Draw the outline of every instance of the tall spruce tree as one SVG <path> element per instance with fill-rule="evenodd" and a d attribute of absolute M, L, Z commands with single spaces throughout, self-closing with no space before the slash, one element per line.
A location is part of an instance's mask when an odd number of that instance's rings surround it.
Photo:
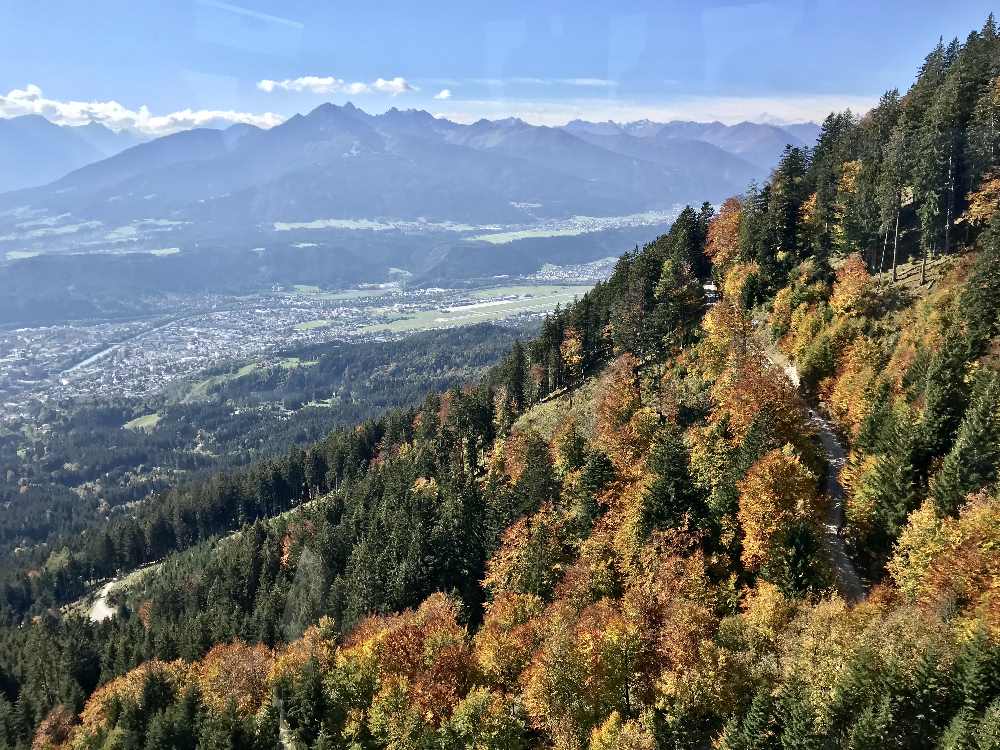
<path fill-rule="evenodd" d="M 989 372 L 984 374 L 977 380 L 970 405 L 963 418 L 956 439 L 931 484 L 931 493 L 938 511 L 945 515 L 955 515 L 966 495 L 995 481 L 1000 463 L 1000 374 Z"/>
<path fill-rule="evenodd" d="M 661 430 L 650 452 L 647 466 L 653 477 L 643 498 L 643 527 L 647 530 L 675 528 L 702 528 L 707 521 L 708 511 L 705 501 L 693 483 L 689 470 L 687 452 L 680 434 L 673 428 L 667 427 Z"/>

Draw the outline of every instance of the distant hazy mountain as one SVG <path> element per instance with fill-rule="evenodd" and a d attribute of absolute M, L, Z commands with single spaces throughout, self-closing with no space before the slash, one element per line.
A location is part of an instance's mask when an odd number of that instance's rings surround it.
<path fill-rule="evenodd" d="M 687 138 L 636 137 L 623 132 L 609 133 L 578 130 L 576 136 L 606 150 L 648 162 L 668 166 L 691 191 L 704 195 L 718 196 L 720 191 L 731 193 L 733 185 L 744 185 L 754 178 L 762 175 L 762 169 L 746 160 L 705 141 Z"/>
<path fill-rule="evenodd" d="M 771 124 L 744 122 L 733 125 L 726 125 L 720 122 L 701 123 L 690 121 L 675 121 L 660 123 L 644 120 L 626 123 L 604 122 L 597 123 L 579 120 L 575 120 L 564 126 L 567 131 L 582 137 L 624 135 L 641 139 L 699 141 L 713 145 L 752 164 L 760 170 L 771 170 L 787 143 L 794 146 L 813 146 L 820 130 L 819 125 L 810 122 L 779 126 Z"/>
<path fill-rule="evenodd" d="M 692 131 L 698 131 L 697 139 L 711 143 L 760 167 L 768 170 L 773 167 L 786 145 L 800 146 L 811 145 L 796 135 L 775 125 L 745 122 L 730 126 L 715 122 L 698 128 L 696 123 L 681 123 L 682 127 L 675 128 L 675 124 L 668 124 L 655 135 L 657 139 L 676 137 L 692 138 Z"/>
<path fill-rule="evenodd" d="M 721 200 L 744 189 L 750 179 L 766 177 L 786 143 L 802 144 L 801 135 L 768 125 L 704 123 L 573 123 L 563 128 L 533 126 L 517 119 L 460 124 L 412 110 L 370 115 L 351 105 L 326 104 L 266 131 L 249 125 L 194 129 L 135 145 L 101 159 L 102 150 L 118 151 L 130 138 L 95 126 L 60 128 L 39 118 L 0 121 L 0 144 L 6 144 L 0 174 L 16 174 L 22 184 L 56 178 L 44 185 L 0 194 L 0 287 L 13 289 L 18 302 L 11 319 L 37 319 L 39 314 L 86 315 L 88 298 L 101 298 L 100 310 L 125 309 L 144 294 L 196 291 L 244 291 L 291 283 L 349 284 L 387 278 L 392 268 L 407 268 L 416 280 L 441 283 L 532 272 L 545 263 L 584 263 L 638 244 L 665 229 L 677 205 Z M 68 163 L 79 167 L 63 175 Z"/>
<path fill-rule="evenodd" d="M 663 231 L 678 204 L 720 201 L 770 172 L 786 142 L 801 145 L 810 132 L 804 124 L 794 133 L 771 125 L 674 122 L 597 123 L 575 122 L 561 128 L 533 126 L 517 119 L 460 124 L 412 110 L 370 115 L 351 105 L 326 104 L 266 131 L 249 125 L 188 130 L 129 147 L 104 159 L 99 152 L 127 146 L 129 137 L 94 126 L 62 129 L 37 117 L 0 122 L 8 136 L 0 142 L 22 144 L 3 153 L 23 183 L 58 177 L 46 185 L 0 194 L 0 265 L 29 310 L 104 290 L 104 297 L 190 290 L 244 290 L 309 278 L 331 285 L 386 278 L 390 268 L 406 268 L 416 279 L 461 280 L 531 272 L 543 263 L 584 263 L 636 244 Z M 62 257 L 25 258 L 38 253 L 72 253 Z M 79 167 L 61 175 L 70 162 Z"/>
<path fill-rule="evenodd" d="M 114 131 L 99 123 L 92 122 L 82 126 L 63 128 L 77 135 L 100 151 L 104 159 L 149 139 L 127 130 Z"/>
<path fill-rule="evenodd" d="M 0 192 L 49 183 L 80 167 L 112 155 L 139 142 L 139 136 L 125 132 L 117 133 L 97 123 L 77 127 L 59 126 L 38 115 L 27 115 L 0 120 Z"/>
<path fill-rule="evenodd" d="M 515 119 L 461 125 L 433 117 L 425 112 L 395 110 L 374 117 L 352 106 L 327 104 L 266 131 L 240 125 L 224 131 L 201 129 L 183 132 L 141 144 L 80 169 L 44 187 L 0 197 L 0 209 L 31 210 L 32 218 L 65 216 L 97 233 L 33 232 L 33 244 L 99 242 L 99 233 L 134 222 L 151 220 L 194 224 L 204 237 L 229 240 L 274 223 L 382 217 L 473 224 L 529 224 L 538 220 L 576 216 L 611 216 L 670 209 L 679 202 L 720 199 L 742 188 L 750 177 L 764 173 L 757 165 L 706 142 L 642 139 L 622 134 L 601 138 L 569 129 L 532 126 Z M 5 236 L 13 242 L 25 233 L 10 230 Z M 16 230 L 24 217 L 12 216 L 10 229 Z"/>
<path fill-rule="evenodd" d="M 809 145 L 813 145 L 820 135 L 821 127 L 818 123 L 811 122 L 780 125 L 781 129 L 793 134 Z"/>

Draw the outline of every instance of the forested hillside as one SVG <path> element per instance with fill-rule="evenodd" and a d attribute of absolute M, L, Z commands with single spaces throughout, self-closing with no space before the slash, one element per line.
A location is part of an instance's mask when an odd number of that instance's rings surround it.
<path fill-rule="evenodd" d="M 0 503 L 9 505 L 0 519 L 0 570 L 12 549 L 29 547 L 43 557 L 83 529 L 129 513 L 132 504 L 157 491 L 184 485 L 223 469 L 233 470 L 317 441 L 336 427 L 353 424 L 383 413 L 389 408 L 418 403 L 428 394 L 473 379 L 498 361 L 527 329 L 482 324 L 380 341 L 336 342 L 288 349 L 265 363 L 237 362 L 203 373 L 201 379 L 176 383 L 166 391 L 141 398 L 104 397 L 50 407 L 39 405 L 33 419 L 0 434 Z M 44 429 L 32 429 L 28 423 L 49 425 Z"/>
<path fill-rule="evenodd" d="M 223 477 L 198 492 L 168 496 L 107 533 L 87 533 L 60 554 L 82 577 L 101 578 L 128 564 L 165 558 L 122 592 L 117 616 L 95 626 L 56 609 L 67 598 L 34 568 L 5 590 L 7 626 L 0 635 L 0 735 L 12 746 L 95 748 L 237 747 L 650 749 L 655 748 L 1000 748 L 1000 217 L 1000 43 L 992 17 L 980 32 L 932 51 L 907 94 L 890 93 L 867 115 L 831 114 L 814 149 L 789 148 L 768 181 L 721 205 L 684 209 L 668 234 L 622 257 L 611 279 L 545 321 L 538 338 L 513 350 L 477 384 L 429 397 L 417 408 L 390 411 L 228 485 Z"/>

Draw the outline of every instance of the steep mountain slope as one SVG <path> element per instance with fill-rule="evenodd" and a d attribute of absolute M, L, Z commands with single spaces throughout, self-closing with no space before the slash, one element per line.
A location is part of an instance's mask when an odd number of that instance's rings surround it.
<path fill-rule="evenodd" d="M 612 122 L 597 123 L 575 120 L 565 126 L 566 130 L 581 137 L 606 137 L 623 135 L 644 140 L 654 140 L 663 144 L 675 141 L 686 143 L 697 141 L 715 146 L 719 149 L 752 164 L 765 176 L 775 165 L 786 145 L 801 147 L 812 147 L 820 133 L 820 127 L 814 123 L 801 123 L 778 126 L 764 123 L 743 122 L 733 125 L 726 125 L 717 121 L 709 123 L 686 121 L 672 121 L 665 123 L 657 123 L 646 120 L 620 124 Z"/>
<path fill-rule="evenodd" d="M 28 186 L 45 184 L 85 164 L 99 160 L 104 156 L 102 151 L 78 135 L 51 123 L 41 116 L 28 115 L 9 119 L 0 119 L 0 193 Z"/>
<path fill-rule="evenodd" d="M 639 736 L 643 745 L 747 748 L 765 731 L 794 747 L 804 737 L 839 747 L 870 731 L 869 713 L 889 700 L 898 708 L 876 724 L 890 738 L 960 733 L 975 742 L 991 737 L 1000 714 L 999 647 L 992 613 L 1000 500 L 993 489 L 980 491 L 961 512 L 939 514 L 928 502 L 912 511 L 881 584 L 868 601 L 853 605 L 831 593 L 835 577 L 822 542 L 839 498 L 824 496 L 839 468 L 823 464 L 832 435 L 816 435 L 810 410 L 760 348 L 750 311 L 739 306 L 746 280 L 737 258 L 718 266 L 723 298 L 706 313 L 700 285 L 683 269 L 690 256 L 728 241 L 725 215 L 705 225 L 690 211 L 671 233 L 624 259 L 611 281 L 547 322 L 529 347 L 518 346 L 479 386 L 431 397 L 420 406 L 334 434 L 308 451 L 258 467 L 246 479 L 220 481 L 170 496 L 76 558 L 78 564 L 129 567 L 183 545 L 179 532 L 203 540 L 252 518 L 271 519 L 165 560 L 153 575 L 123 585 L 123 608 L 87 636 L 48 647 L 54 664 L 95 651 L 120 674 L 91 695 L 79 717 L 57 708 L 38 732 L 58 731 L 78 744 L 163 734 L 186 747 L 225 739 L 240 744 L 352 742 L 362 747 L 578 747 L 597 737 Z M 975 296 L 1000 256 L 1000 223 L 994 222 L 972 270 L 952 274 L 907 300 L 879 285 L 856 255 L 825 276 L 806 258 L 764 313 L 779 332 L 788 312 L 783 300 L 794 296 L 805 309 L 826 304 L 830 330 L 852 325 L 863 304 L 871 335 L 905 352 L 916 329 L 879 326 L 935 309 L 949 296 L 971 321 L 989 304 Z M 963 369 L 1000 384 L 995 362 L 966 352 Z M 826 335 L 802 335 L 807 318 L 799 313 L 793 337 L 817 347 Z M 1000 417 L 992 414 L 987 451 L 1000 451 Z M 997 461 L 990 459 L 990 472 L 963 486 L 968 492 L 996 480 Z M 836 378 L 857 388 L 849 354 Z M 930 481 L 934 498 L 948 473 L 947 460 Z M 940 716 L 929 728 L 920 718 L 930 700 Z M 11 632 L 20 649 L 30 648 L 24 628 Z M 1000 332 L 996 307 L 988 312 L 994 342 Z M 972 405 L 963 424 L 982 418 Z M 544 437 L 530 427 L 549 421 Z"/>
<path fill-rule="evenodd" d="M 126 149 L 144 142 L 147 138 L 135 132 L 127 130 L 115 131 L 97 122 L 91 122 L 85 125 L 69 127 L 70 131 L 95 147 L 105 159 Z"/>
<path fill-rule="evenodd" d="M 84 165 L 109 157 L 139 142 L 137 137 L 128 133 L 116 133 L 97 123 L 79 127 L 59 126 L 38 115 L 26 115 L 12 118 L 0 118 L 0 193 L 48 183 Z"/>
<path fill-rule="evenodd" d="M 369 218 L 422 219 L 479 224 L 530 224 L 542 218 L 562 218 L 575 215 L 610 216 L 671 208 L 675 203 L 701 198 L 718 201 L 761 171 L 705 143 L 665 141 L 657 144 L 622 135 L 615 139 L 579 138 L 566 129 L 531 126 L 515 120 L 458 125 L 420 112 L 394 110 L 373 117 L 350 105 L 341 107 L 327 104 L 265 132 L 240 125 L 223 132 L 204 129 L 181 133 L 138 146 L 103 162 L 86 167 L 46 187 L 0 197 L 0 223 L 7 231 L 0 243 L 17 250 L 78 247 L 82 241 L 97 248 L 115 226 L 150 219 L 175 222 L 196 222 L 225 245 L 274 222 Z M 55 230 L 65 225 L 75 230 L 38 232 L 23 225 L 25 215 L 33 221 L 51 221 Z"/>
<path fill-rule="evenodd" d="M 811 159 L 795 147 L 783 156 L 767 183 L 721 205 L 682 210 L 668 233 L 622 257 L 610 279 L 543 322 L 540 333 L 477 383 L 333 434 L 308 450 L 171 493 L 58 548 L 28 551 L 4 572 L 4 615 L 0 725 L 9 744 L 34 747 L 177 746 L 412 748 L 814 748 L 995 748 L 1000 734 L 1000 182 L 996 124 L 1000 111 L 1000 38 L 991 17 L 981 31 L 930 54 L 905 98 L 891 92 L 862 120 L 847 112 L 829 116 Z M 119 613 L 98 627 L 48 611 L 83 579 L 97 580 L 163 557 L 159 571 L 125 590 Z M 844 550 L 870 595 L 857 602 L 834 591 Z M 797 389 L 772 362 L 771 346 L 792 359 Z M 845 528 L 835 541 L 823 524 L 839 518 L 842 492 Z M 917 236 L 902 251 L 889 235 Z M 825 414 L 818 435 L 810 407 Z"/>
<path fill-rule="evenodd" d="M 686 184 L 699 187 L 704 195 L 714 195 L 734 192 L 729 186 L 743 186 L 753 179 L 766 176 L 767 171 L 706 141 L 695 139 L 679 138 L 637 137 L 623 133 L 605 134 L 584 132 L 577 134 L 580 138 L 610 151 L 664 166 L 670 169 Z"/>
<path fill-rule="evenodd" d="M 107 189 L 127 185 L 132 181 L 173 166 L 211 159 L 224 154 L 226 149 L 222 131 L 208 129 L 195 129 L 163 137 L 148 143 L 138 145 L 112 157 L 78 169 L 47 187 L 24 193 L 29 199 L 33 196 L 66 195 L 65 203 L 58 207 L 71 207 L 80 195 L 99 195 Z"/>

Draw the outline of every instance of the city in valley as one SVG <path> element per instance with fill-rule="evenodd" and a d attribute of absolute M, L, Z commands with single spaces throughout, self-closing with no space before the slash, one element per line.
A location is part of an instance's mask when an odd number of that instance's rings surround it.
<path fill-rule="evenodd" d="M 200 373 L 225 366 L 250 367 L 282 361 L 282 351 L 325 342 L 388 338 L 415 331 L 495 321 L 526 321 L 569 303 L 611 272 L 614 259 L 573 266 L 547 266 L 529 278 L 496 280 L 501 286 L 474 289 L 408 288 L 401 282 L 365 285 L 352 289 L 329 291 L 306 285 L 245 296 L 201 295 L 161 301 L 162 311 L 140 319 L 72 323 L 0 330 L 0 401 L 4 422 L 12 423 L 23 419 L 42 406 L 57 407 L 61 403 L 82 399 L 139 398 L 155 394 L 176 381 L 197 381 Z"/>

